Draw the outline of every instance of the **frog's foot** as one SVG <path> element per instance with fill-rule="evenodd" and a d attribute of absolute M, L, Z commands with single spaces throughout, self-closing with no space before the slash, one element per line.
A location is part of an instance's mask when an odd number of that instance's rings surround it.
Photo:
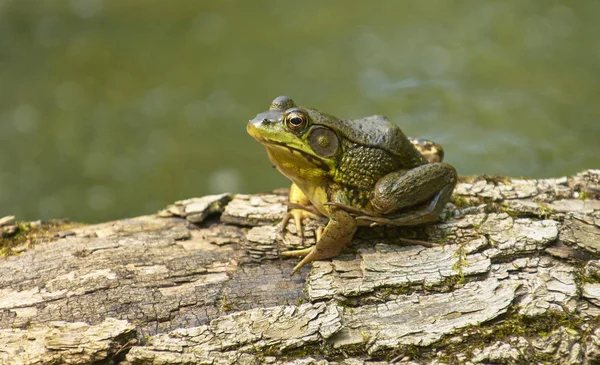
<path fill-rule="evenodd" d="M 289 251 L 285 251 L 281 253 L 282 256 L 297 257 L 305 257 L 299 264 L 295 266 L 290 275 L 292 275 L 303 266 L 308 263 L 320 259 L 317 254 L 312 254 L 315 250 L 315 246 L 313 246 L 308 248 L 296 250 Z M 324 231 L 325 231 L 325 227 L 321 226 L 315 230 L 316 238 L 317 243 L 320 241 Z"/>
<path fill-rule="evenodd" d="M 321 233 L 317 230 L 317 241 L 316 245 L 310 248 L 299 250 L 282 252 L 282 256 L 305 256 L 294 268 L 290 274 L 292 275 L 305 265 L 313 261 L 332 258 L 338 256 L 343 249 L 349 244 L 356 230 L 356 220 L 347 212 L 340 210 L 334 210 L 328 224 Z"/>
<path fill-rule="evenodd" d="M 315 246 L 304 249 L 291 251 L 287 251 L 280 253 L 284 256 L 305 256 L 292 270 L 290 276 L 294 275 L 297 271 L 307 264 L 314 261 L 328 259 L 337 256 L 338 252 L 335 254 L 325 251 L 318 249 L 316 244 Z"/>
<path fill-rule="evenodd" d="M 302 226 L 302 218 L 309 218 L 318 220 L 322 217 L 307 210 L 298 208 L 295 208 L 287 212 L 282 221 L 281 233 L 284 233 L 287 227 L 288 222 L 292 219 L 294 219 L 297 233 L 301 238 L 304 238 Z"/>
<path fill-rule="evenodd" d="M 315 246 L 304 249 L 289 251 L 285 251 L 280 254 L 283 256 L 305 256 L 292 270 L 290 275 L 294 275 L 297 271 L 305 265 L 313 261 L 321 259 L 316 253 Z"/>
<path fill-rule="evenodd" d="M 318 242 L 320 241 L 323 234 L 325 230 L 325 226 L 320 226 L 316 229 L 315 233 L 316 237 L 316 242 Z"/>
<path fill-rule="evenodd" d="M 289 251 L 285 251 L 280 254 L 283 256 L 296 257 L 301 256 L 299 257 L 307 256 L 314 248 L 314 246 L 311 247 L 303 249 Z"/>

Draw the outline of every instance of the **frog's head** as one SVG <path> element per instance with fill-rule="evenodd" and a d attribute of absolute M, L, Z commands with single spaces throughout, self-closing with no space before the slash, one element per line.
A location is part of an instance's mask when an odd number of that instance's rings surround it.
<path fill-rule="evenodd" d="M 313 109 L 303 108 L 296 106 L 292 99 L 286 96 L 279 96 L 272 102 L 268 111 L 258 114 L 254 119 L 249 121 L 247 128 L 249 134 L 265 146 L 272 162 L 280 171 L 293 180 L 297 178 L 307 178 L 306 174 L 316 174 L 319 169 L 321 173 L 334 170 L 335 158 L 340 152 L 341 148 L 340 139 L 335 131 L 329 125 L 328 121 L 336 118 Z"/>

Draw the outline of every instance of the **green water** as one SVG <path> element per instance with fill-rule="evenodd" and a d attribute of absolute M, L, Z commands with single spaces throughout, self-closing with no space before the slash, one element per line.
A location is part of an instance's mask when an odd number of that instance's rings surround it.
<path fill-rule="evenodd" d="M 267 108 L 274 96 L 290 95 L 299 103 L 345 118 L 382 113 L 400 125 L 407 134 L 434 139 L 444 144 L 448 161 L 462 174 L 488 173 L 515 176 L 549 177 L 576 173 L 585 168 L 600 168 L 600 1 L 480 1 L 379 1 L 371 2 L 323 1 L 232 1 L 84 0 L 0 0 L 0 215 L 16 214 L 19 219 L 62 217 L 91 222 L 151 213 L 175 200 L 224 191 L 252 193 L 289 185 L 271 166 L 262 147 L 245 133 L 245 122 Z"/>

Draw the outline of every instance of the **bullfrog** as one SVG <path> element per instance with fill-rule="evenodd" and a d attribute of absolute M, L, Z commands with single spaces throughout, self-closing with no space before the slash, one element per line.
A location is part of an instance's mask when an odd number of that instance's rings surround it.
<path fill-rule="evenodd" d="M 265 147 L 271 163 L 284 175 L 292 181 L 289 198 L 292 208 L 283 220 L 283 228 L 290 219 L 295 219 L 297 230 L 301 235 L 301 219 L 306 218 L 316 218 L 320 215 L 330 218 L 323 231 L 318 231 L 316 244 L 310 248 L 283 252 L 282 255 L 304 257 L 292 271 L 292 275 L 307 263 L 336 257 L 351 241 L 358 226 L 390 225 L 395 226 L 409 226 L 426 224 L 435 222 L 450 198 L 457 181 L 457 174 L 454 167 L 442 161 L 443 153 L 441 146 L 426 140 L 408 138 L 398 126 L 382 116 L 376 115 L 360 119 L 344 120 L 311 108 L 300 107 L 288 96 L 279 96 L 273 100 L 268 111 L 259 114 L 247 124 L 247 132 Z"/>

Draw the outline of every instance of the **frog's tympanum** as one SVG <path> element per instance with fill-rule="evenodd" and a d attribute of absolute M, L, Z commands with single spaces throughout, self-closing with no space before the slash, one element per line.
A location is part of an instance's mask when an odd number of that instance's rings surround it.
<path fill-rule="evenodd" d="M 290 210 L 283 222 L 283 228 L 292 217 L 301 235 L 301 219 L 308 217 L 315 217 L 317 212 L 330 219 L 323 232 L 318 232 L 316 246 L 307 249 L 284 252 L 287 256 L 304 256 L 303 260 L 293 269 L 292 274 L 308 262 L 335 257 L 349 244 L 358 226 L 367 225 L 384 225 L 407 226 L 425 224 L 436 221 L 449 199 L 456 184 L 457 176 L 456 170 L 449 164 L 441 162 L 443 151 L 440 146 L 430 141 L 406 137 L 399 127 L 383 116 L 373 116 L 355 120 L 342 120 L 314 109 L 297 107 L 290 97 L 280 96 L 273 101 L 269 110 L 256 116 L 247 126 L 247 132 L 265 146 L 270 160 L 279 171 L 293 182 L 290 193 L 290 201 L 295 208 Z"/>

